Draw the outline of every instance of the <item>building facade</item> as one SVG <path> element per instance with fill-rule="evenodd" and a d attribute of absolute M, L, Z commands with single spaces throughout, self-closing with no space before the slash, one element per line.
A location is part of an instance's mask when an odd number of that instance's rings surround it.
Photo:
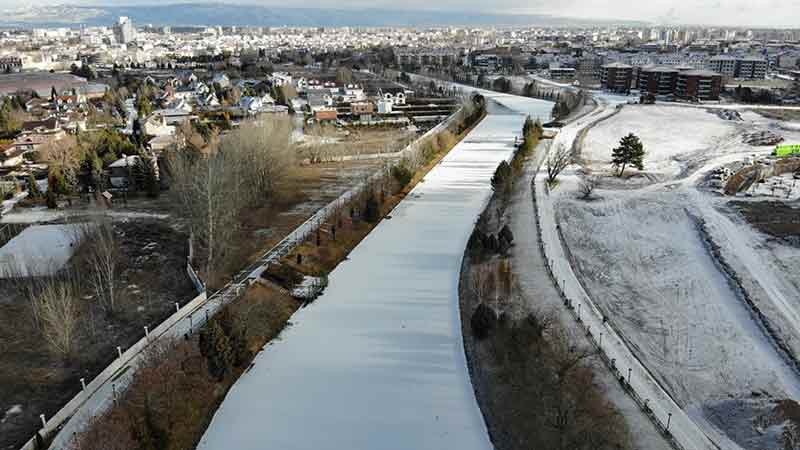
<path fill-rule="evenodd" d="M 689 100 L 699 100 L 708 101 L 719 100 L 722 83 L 722 75 L 711 71 L 703 70 L 692 70 L 682 72 L 678 74 L 675 94 L 678 98 Z"/>
<path fill-rule="evenodd" d="M 629 65 L 621 63 L 613 63 L 602 66 L 600 79 L 602 89 L 613 92 L 624 93 L 629 93 L 633 77 L 633 67 Z"/>
<path fill-rule="evenodd" d="M 135 39 L 136 35 L 136 31 L 134 27 L 133 22 L 127 17 L 119 17 L 118 23 L 115 24 L 113 28 L 115 38 L 117 43 L 124 44 L 131 42 Z"/>
<path fill-rule="evenodd" d="M 712 71 L 716 72 L 729 79 L 764 79 L 767 73 L 768 63 L 766 59 L 755 57 L 737 57 L 722 55 L 710 59 L 707 64 L 706 68 Z"/>
<path fill-rule="evenodd" d="M 637 86 L 641 94 L 648 93 L 658 97 L 664 97 L 671 98 L 674 94 L 676 87 L 679 72 L 676 68 L 660 66 L 645 66 L 639 70 L 637 82 Z"/>

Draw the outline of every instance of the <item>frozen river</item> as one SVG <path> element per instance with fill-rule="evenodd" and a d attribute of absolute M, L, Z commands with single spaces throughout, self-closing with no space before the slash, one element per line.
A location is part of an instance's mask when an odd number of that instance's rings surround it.
<path fill-rule="evenodd" d="M 498 163 L 512 154 L 514 138 L 520 134 L 525 115 L 511 112 L 517 111 L 548 119 L 553 103 L 493 94 L 506 108 L 490 107 L 490 114 L 431 172 L 391 214 L 391 219 L 381 222 L 330 275 L 328 288 L 313 304 L 297 312 L 282 335 L 255 358 L 255 366 L 239 380 L 229 392 L 197 448 L 202 449 L 406 449 L 486 449 L 492 447 L 472 389 L 462 345 L 457 290 L 462 255 L 476 219 L 491 195 L 490 179 Z"/>

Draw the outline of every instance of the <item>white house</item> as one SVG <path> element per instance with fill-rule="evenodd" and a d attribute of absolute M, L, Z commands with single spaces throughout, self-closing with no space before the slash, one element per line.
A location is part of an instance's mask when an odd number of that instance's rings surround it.
<path fill-rule="evenodd" d="M 220 106 L 220 103 L 218 99 L 216 93 L 211 92 L 197 98 L 198 104 L 204 107 L 209 108 L 216 108 Z"/>
<path fill-rule="evenodd" d="M 281 72 L 273 73 L 270 79 L 274 86 L 281 86 L 289 84 L 293 84 L 293 78 L 290 74 Z"/>
<path fill-rule="evenodd" d="M 399 92 L 395 94 L 389 92 L 385 92 L 382 97 L 383 101 L 390 102 L 394 105 L 406 105 L 406 97 L 403 92 Z"/>
<path fill-rule="evenodd" d="M 148 117 L 143 126 L 144 133 L 148 136 L 171 136 L 175 134 L 176 130 L 174 126 L 167 124 L 166 117 L 162 114 L 154 113 Z"/>
<path fill-rule="evenodd" d="M 392 112 L 393 103 L 390 101 L 384 100 L 382 99 L 377 102 L 377 109 L 379 114 L 391 114 Z"/>

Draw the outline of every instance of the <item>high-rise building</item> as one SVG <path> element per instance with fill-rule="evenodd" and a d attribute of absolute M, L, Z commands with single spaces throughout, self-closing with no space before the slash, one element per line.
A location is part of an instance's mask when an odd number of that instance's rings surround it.
<path fill-rule="evenodd" d="M 123 16 L 119 18 L 118 23 L 114 25 L 113 29 L 115 38 L 118 43 L 122 44 L 126 44 L 134 40 L 136 36 L 136 30 L 132 21 L 127 17 Z"/>

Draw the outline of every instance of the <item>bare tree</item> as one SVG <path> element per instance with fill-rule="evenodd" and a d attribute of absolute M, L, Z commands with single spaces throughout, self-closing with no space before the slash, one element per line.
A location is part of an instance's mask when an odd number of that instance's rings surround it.
<path fill-rule="evenodd" d="M 224 159 L 227 163 L 238 165 L 240 186 L 240 192 L 246 195 L 247 202 L 262 201 L 274 193 L 276 185 L 287 177 L 291 168 L 295 166 L 296 147 L 291 142 L 293 126 L 289 118 L 283 117 L 272 117 L 274 118 L 244 122 L 238 130 L 226 136 L 221 142 L 219 152 L 226 155 Z"/>
<path fill-rule="evenodd" d="M 265 202 L 273 195 L 278 184 L 286 179 L 295 164 L 296 146 L 291 142 L 292 124 L 287 118 L 271 118 L 246 122 L 236 131 L 231 133 L 218 142 L 213 134 L 207 137 L 198 135 L 193 128 L 184 131 L 187 147 L 173 153 L 169 159 L 169 167 L 173 180 L 174 191 L 181 205 L 183 214 L 189 221 L 191 234 L 197 240 L 198 248 L 205 253 L 205 274 L 207 281 L 212 283 L 218 279 L 224 260 L 230 249 L 239 224 L 238 215 L 245 208 Z"/>
<path fill-rule="evenodd" d="M 45 281 L 42 288 L 36 297 L 32 305 L 35 312 L 35 316 L 39 318 L 40 328 L 42 335 L 52 352 L 66 358 L 73 354 L 80 323 L 80 310 L 74 280 L 68 277 L 64 279 L 52 278 Z"/>
<path fill-rule="evenodd" d="M 87 250 L 86 256 L 89 267 L 88 276 L 96 298 L 107 313 L 112 314 L 117 311 L 118 303 L 117 276 L 120 254 L 117 238 L 110 218 L 104 215 L 96 215 L 90 221 L 79 226 L 82 232 L 82 244 Z"/>
<path fill-rule="evenodd" d="M 81 149 L 76 139 L 71 136 L 67 136 L 60 139 L 51 141 L 42 146 L 40 150 L 41 159 L 52 167 L 60 170 L 64 175 L 66 183 L 70 186 L 74 186 L 77 181 L 77 172 L 80 167 L 82 155 Z"/>
<path fill-rule="evenodd" d="M 580 198 L 584 200 L 590 199 L 597 185 L 597 177 L 590 175 L 584 178 L 581 182 L 579 186 Z"/>
<path fill-rule="evenodd" d="M 569 149 L 562 145 L 559 145 L 549 156 L 546 163 L 547 173 L 547 182 L 552 185 L 560 174 L 571 162 L 571 155 Z"/>
<path fill-rule="evenodd" d="M 169 163 L 173 181 L 174 192 L 180 202 L 183 216 L 188 220 L 191 234 L 197 241 L 198 247 L 205 251 L 205 275 L 208 282 L 218 276 L 223 254 L 236 230 L 238 223 L 237 216 L 241 204 L 246 199 L 241 194 L 242 182 L 239 178 L 238 163 L 233 160 L 233 152 L 222 152 L 212 149 L 209 154 L 199 154 L 187 151 L 179 151 L 171 156 Z"/>

